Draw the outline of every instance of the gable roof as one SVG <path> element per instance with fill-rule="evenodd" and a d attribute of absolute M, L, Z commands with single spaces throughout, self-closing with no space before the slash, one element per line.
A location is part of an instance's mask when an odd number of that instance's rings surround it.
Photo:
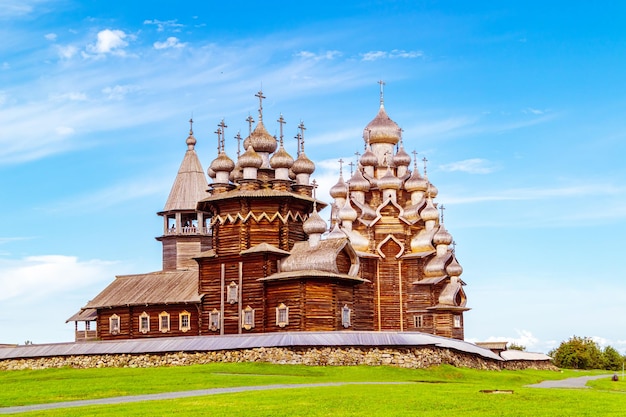
<path fill-rule="evenodd" d="M 200 303 L 202 296 L 198 292 L 198 272 L 193 270 L 175 270 L 171 271 L 161 271 L 144 274 L 119 276 L 82 309 L 94 308 L 92 309 L 121 306 L 184 303 Z"/>

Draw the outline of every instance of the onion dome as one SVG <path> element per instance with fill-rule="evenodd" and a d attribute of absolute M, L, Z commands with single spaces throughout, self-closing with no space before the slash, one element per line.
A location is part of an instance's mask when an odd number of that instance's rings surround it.
<path fill-rule="evenodd" d="M 186 138 L 186 143 L 188 147 L 189 150 L 193 150 L 196 144 L 196 139 L 193 135 L 193 133 L 191 130 L 190 133 L 187 139 Z"/>
<path fill-rule="evenodd" d="M 351 206 L 351 203 L 349 198 L 347 198 L 345 203 L 343 207 L 339 210 L 338 215 L 339 219 L 343 221 L 349 221 L 354 222 L 357 218 L 358 214 L 355 209 Z"/>
<path fill-rule="evenodd" d="M 259 122 L 248 138 L 244 141 L 244 148 L 247 145 L 251 145 L 256 152 L 264 152 L 271 153 L 275 151 L 277 147 L 277 140 L 271 135 L 269 133 L 264 126 L 262 121 Z M 246 145 L 246 141 L 248 142 Z"/>
<path fill-rule="evenodd" d="M 446 272 L 451 276 L 457 276 L 457 277 L 461 275 L 463 271 L 463 269 L 456 259 L 454 255 L 451 262 L 446 268 Z"/>
<path fill-rule="evenodd" d="M 404 186 L 405 190 L 409 192 L 420 191 L 427 191 L 428 187 L 428 181 L 422 177 L 417 169 L 414 169 L 410 177 L 405 181 Z"/>
<path fill-rule="evenodd" d="M 449 232 L 448 232 L 443 224 L 441 224 L 438 231 L 436 233 L 433 237 L 433 243 L 436 245 L 448 245 L 452 243 L 453 238 Z"/>
<path fill-rule="evenodd" d="M 207 171 L 208 176 L 212 179 L 215 179 L 216 177 L 216 173 L 210 166 Z"/>
<path fill-rule="evenodd" d="M 332 198 L 346 198 L 348 190 L 348 188 L 343 178 L 343 176 L 340 176 L 338 181 L 330 190 L 330 194 Z"/>
<path fill-rule="evenodd" d="M 238 163 L 243 168 L 259 168 L 263 165 L 263 160 L 261 156 L 256 152 L 253 146 L 248 146 L 246 152 L 240 156 Z"/>
<path fill-rule="evenodd" d="M 298 174 L 311 174 L 315 171 L 315 166 L 313 162 L 307 157 L 303 151 L 302 151 L 294 162 L 291 168 L 293 172 L 297 175 Z"/>
<path fill-rule="evenodd" d="M 225 152 L 221 151 L 216 159 L 211 162 L 210 168 L 215 172 L 230 172 L 235 168 L 235 163 L 227 156 Z"/>
<path fill-rule="evenodd" d="M 361 165 L 366 166 L 371 166 L 375 167 L 378 166 L 378 159 L 371 149 L 371 148 L 368 143 L 368 145 L 365 151 L 361 157 L 360 160 Z"/>
<path fill-rule="evenodd" d="M 347 237 L 345 233 L 340 229 L 338 223 L 335 223 L 335 225 L 332 230 L 326 237 L 327 240 L 332 239 L 338 239 L 345 238 Z"/>
<path fill-rule="evenodd" d="M 231 171 L 230 176 L 229 178 L 231 182 L 234 182 L 243 179 L 243 170 L 238 161 L 235 165 L 235 168 Z"/>
<path fill-rule="evenodd" d="M 430 197 L 434 198 L 438 195 L 438 191 L 437 187 L 432 184 L 433 183 L 428 182 L 428 188 L 427 192 Z"/>
<path fill-rule="evenodd" d="M 294 159 L 288 154 L 282 145 L 281 145 L 277 152 L 274 153 L 270 159 L 270 163 L 271 167 L 275 169 L 280 168 L 287 168 L 287 169 L 291 168 L 294 163 Z"/>
<path fill-rule="evenodd" d="M 358 191 L 365 192 L 369 191 L 370 187 L 370 183 L 364 178 L 362 173 L 360 169 L 356 169 L 352 177 L 349 182 L 349 189 L 352 191 Z M 332 193 L 332 188 L 331 191 Z"/>
<path fill-rule="evenodd" d="M 433 203 L 431 198 L 428 198 L 427 203 L 425 207 L 420 213 L 421 218 L 425 221 L 432 220 L 438 220 L 439 216 L 439 214 Z"/>
<path fill-rule="evenodd" d="M 393 157 L 392 160 L 393 165 L 397 167 L 399 166 L 403 166 L 407 167 L 409 166 L 411 162 L 411 158 L 408 153 L 404 150 L 404 148 L 401 143 L 399 150 Z"/>
<path fill-rule="evenodd" d="M 387 166 L 387 171 L 383 177 L 378 180 L 378 188 L 383 189 L 392 189 L 399 190 L 402 184 L 402 180 L 397 177 L 392 173 L 390 168 Z"/>
<path fill-rule="evenodd" d="M 401 129 L 394 121 L 390 119 L 386 112 L 382 103 L 376 116 L 364 129 L 364 138 L 373 144 L 378 143 L 396 144 L 399 142 L 401 135 Z"/>
<path fill-rule="evenodd" d="M 303 224 L 303 231 L 308 235 L 317 234 L 321 234 L 325 233 L 327 229 L 327 225 L 325 221 L 321 218 L 317 210 L 314 210 L 307 220 Z"/>

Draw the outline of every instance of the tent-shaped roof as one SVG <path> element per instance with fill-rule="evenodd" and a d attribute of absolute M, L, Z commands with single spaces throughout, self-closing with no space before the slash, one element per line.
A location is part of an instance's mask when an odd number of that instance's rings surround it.
<path fill-rule="evenodd" d="M 177 211 L 196 210 L 197 202 L 209 196 L 208 189 L 208 183 L 198 157 L 192 145 L 186 152 L 164 208 L 162 212 Z"/>

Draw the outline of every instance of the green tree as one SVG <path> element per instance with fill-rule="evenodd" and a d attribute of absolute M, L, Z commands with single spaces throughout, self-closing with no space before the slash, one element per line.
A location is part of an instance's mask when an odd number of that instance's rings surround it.
<path fill-rule="evenodd" d="M 574 336 L 567 341 L 561 342 L 559 347 L 549 352 L 549 354 L 553 359 L 555 365 L 562 368 L 583 369 L 600 369 L 604 368 L 604 355 L 597 343 L 590 338 Z"/>
<path fill-rule="evenodd" d="M 526 346 L 514 343 L 515 342 L 512 342 L 508 344 L 507 349 L 510 350 L 515 350 L 524 351 L 526 350 Z"/>
<path fill-rule="evenodd" d="M 620 355 L 618 351 L 611 346 L 608 346 L 604 348 L 603 352 L 604 369 L 610 370 L 617 371 L 622 369 L 622 365 L 624 358 Z"/>

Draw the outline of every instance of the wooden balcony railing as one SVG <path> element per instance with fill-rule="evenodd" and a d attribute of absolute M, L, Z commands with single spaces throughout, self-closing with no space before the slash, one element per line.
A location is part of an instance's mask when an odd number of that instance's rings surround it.
<path fill-rule="evenodd" d="M 196 235 L 194 234 L 211 235 L 211 228 L 206 227 L 184 226 L 186 227 L 176 228 L 175 227 L 167 229 L 165 235 Z"/>

